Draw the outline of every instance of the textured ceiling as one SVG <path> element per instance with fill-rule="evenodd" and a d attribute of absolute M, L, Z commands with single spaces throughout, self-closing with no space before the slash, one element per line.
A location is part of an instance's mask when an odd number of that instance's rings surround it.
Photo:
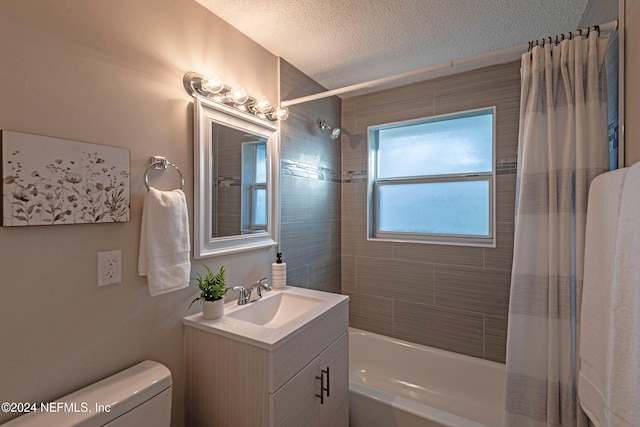
<path fill-rule="evenodd" d="M 368 0 L 360 2 L 345 0 L 195 0 L 276 55 L 281 57 L 329 89 L 333 89 L 484 53 L 496 51 L 545 37 L 577 29 L 589 0 Z M 517 55 L 484 61 L 481 65 L 516 59 Z"/>

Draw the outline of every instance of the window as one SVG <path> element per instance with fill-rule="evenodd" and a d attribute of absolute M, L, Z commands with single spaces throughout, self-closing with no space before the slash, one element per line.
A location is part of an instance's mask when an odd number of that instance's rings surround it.
<path fill-rule="evenodd" d="M 495 124 L 495 107 L 429 118 L 369 127 L 369 238 L 402 241 L 413 241 L 467 245 L 495 246 L 494 230 Z"/>

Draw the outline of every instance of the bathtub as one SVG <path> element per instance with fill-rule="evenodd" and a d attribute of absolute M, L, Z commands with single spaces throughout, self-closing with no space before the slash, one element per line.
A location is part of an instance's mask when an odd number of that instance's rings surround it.
<path fill-rule="evenodd" d="M 416 344 L 356 329 L 350 328 L 349 361 L 350 427 L 419 427 L 447 426 L 452 427 L 503 427 L 504 405 L 504 365 L 497 363 Z"/>

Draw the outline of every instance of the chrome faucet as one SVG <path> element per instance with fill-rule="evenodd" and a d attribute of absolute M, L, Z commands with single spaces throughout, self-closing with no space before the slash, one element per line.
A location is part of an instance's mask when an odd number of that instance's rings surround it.
<path fill-rule="evenodd" d="M 245 287 L 241 285 L 237 285 L 232 288 L 232 290 L 237 290 L 239 291 L 237 303 L 239 305 L 244 305 L 248 303 L 250 298 L 250 294 Z"/>
<path fill-rule="evenodd" d="M 261 279 L 249 288 L 248 293 L 250 298 L 251 293 L 255 288 L 258 298 L 256 299 L 261 299 L 262 297 L 262 290 L 263 288 L 267 292 L 271 290 L 271 286 L 264 283 L 263 282 L 267 280 L 267 277 Z"/>
<path fill-rule="evenodd" d="M 268 279 L 266 277 L 261 279 L 250 287 L 248 289 L 241 285 L 235 286 L 231 290 L 238 290 L 239 292 L 237 303 L 239 305 L 244 305 L 250 302 L 253 290 L 256 290 L 257 297 L 256 301 L 262 298 L 262 290 L 269 291 L 271 290 L 271 286 L 264 283 L 262 283 Z"/>

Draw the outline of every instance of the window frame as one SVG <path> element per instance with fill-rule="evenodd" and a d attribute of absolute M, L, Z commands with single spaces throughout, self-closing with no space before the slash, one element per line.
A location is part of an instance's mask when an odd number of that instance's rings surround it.
<path fill-rule="evenodd" d="M 368 150 L 367 207 L 367 239 L 378 241 L 405 242 L 465 246 L 496 247 L 496 203 L 495 190 L 496 168 L 496 107 L 493 106 L 421 118 L 370 126 L 367 129 Z M 485 172 L 471 172 L 447 174 L 413 176 L 390 178 L 377 178 L 378 164 L 378 136 L 380 130 L 475 116 L 490 113 L 492 117 L 492 170 Z M 469 182 L 472 181 L 488 181 L 489 211 L 489 228 L 487 236 L 456 234 L 419 233 L 411 232 L 388 232 L 379 230 L 379 187 L 387 185 L 393 185 L 448 182 Z"/>

